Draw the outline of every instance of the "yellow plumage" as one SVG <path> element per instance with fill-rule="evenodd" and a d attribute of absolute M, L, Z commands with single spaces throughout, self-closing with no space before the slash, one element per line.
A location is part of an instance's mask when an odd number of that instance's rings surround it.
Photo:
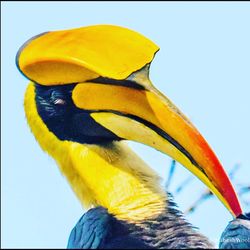
<path fill-rule="evenodd" d="M 57 162 L 62 172 L 66 177 L 85 208 L 100 205 L 107 208 L 109 212 L 115 215 L 118 219 L 122 219 L 131 222 L 135 222 L 139 223 L 145 219 L 155 217 L 163 212 L 166 208 L 166 195 L 160 184 L 160 179 L 156 173 L 148 166 L 127 146 L 125 142 L 114 142 L 103 146 L 99 145 L 80 144 L 75 142 L 65 141 L 59 140 L 53 133 L 49 132 L 47 127 L 43 122 L 37 112 L 35 100 L 35 89 L 33 83 L 30 83 L 27 89 L 24 102 L 26 115 L 27 119 L 32 131 L 41 147 L 51 155 Z"/>

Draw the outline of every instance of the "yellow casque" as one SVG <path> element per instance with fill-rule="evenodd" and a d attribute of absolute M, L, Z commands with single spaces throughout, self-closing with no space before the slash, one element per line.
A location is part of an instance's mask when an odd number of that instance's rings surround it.
<path fill-rule="evenodd" d="M 138 33 L 128 29 L 110 25 L 98 25 L 74 29 L 46 33 L 27 43 L 19 55 L 18 64 L 21 71 L 30 79 L 44 85 L 51 85 L 64 84 L 78 82 L 84 82 L 88 80 L 96 78 L 100 76 L 120 80 L 127 78 L 132 73 L 140 69 L 147 64 L 151 62 L 155 54 L 160 49 L 153 42 Z"/>

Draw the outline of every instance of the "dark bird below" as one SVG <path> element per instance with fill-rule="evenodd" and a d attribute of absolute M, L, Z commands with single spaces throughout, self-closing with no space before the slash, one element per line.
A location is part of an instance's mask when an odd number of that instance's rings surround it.
<path fill-rule="evenodd" d="M 222 202 L 235 219 L 243 214 L 236 194 L 226 173 L 209 145 L 194 126 L 169 99 L 153 86 L 149 78 L 149 70 L 150 64 L 159 48 L 152 42 L 140 34 L 125 28 L 109 25 L 97 25 L 75 29 L 43 33 L 31 39 L 20 48 L 16 59 L 17 67 L 30 81 L 25 94 L 24 107 L 29 126 L 43 150 L 54 158 L 84 207 L 88 210 L 81 218 L 72 231 L 69 239 L 68 248 L 75 248 L 212 248 L 211 243 L 187 222 L 174 204 L 170 195 L 166 193 L 160 181 L 160 177 L 127 146 L 125 140 L 131 140 L 148 145 L 170 156 L 188 169 L 202 181 Z"/>

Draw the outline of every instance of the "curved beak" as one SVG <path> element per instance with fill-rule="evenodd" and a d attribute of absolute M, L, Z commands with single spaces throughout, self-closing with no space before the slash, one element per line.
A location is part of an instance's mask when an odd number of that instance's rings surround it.
<path fill-rule="evenodd" d="M 142 143 L 152 147 L 168 155 L 183 165 L 201 180 L 221 201 L 235 218 L 242 213 L 238 198 L 230 181 L 222 166 L 216 156 L 200 133 L 172 102 L 149 83 L 144 84 L 145 87 L 140 89 L 131 87 L 103 84 L 92 82 L 79 83 L 74 89 L 72 95 L 73 101 L 78 108 L 91 111 L 91 115 L 95 121 L 111 131 L 121 138 Z"/>

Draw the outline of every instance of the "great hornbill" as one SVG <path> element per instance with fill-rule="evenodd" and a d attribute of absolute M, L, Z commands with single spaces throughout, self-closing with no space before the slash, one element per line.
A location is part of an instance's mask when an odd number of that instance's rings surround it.
<path fill-rule="evenodd" d="M 123 140 L 131 140 L 148 145 L 170 156 L 188 169 L 209 187 L 212 192 L 217 196 L 234 217 L 241 216 L 242 212 L 237 197 L 229 179 L 217 158 L 205 140 L 189 120 L 172 102 L 153 86 L 149 78 L 149 68 L 155 54 L 159 50 L 158 46 L 143 36 L 129 29 L 111 25 L 97 25 L 75 29 L 44 33 L 32 38 L 21 47 L 16 58 L 17 67 L 30 81 L 25 96 L 24 107 L 29 126 L 43 150 L 53 157 L 83 205 L 87 210 L 71 233 L 68 246 L 74 248 L 202 248 L 212 247 L 210 242 L 188 223 L 177 209 L 170 196 L 161 185 L 159 176 L 129 148 Z"/>

